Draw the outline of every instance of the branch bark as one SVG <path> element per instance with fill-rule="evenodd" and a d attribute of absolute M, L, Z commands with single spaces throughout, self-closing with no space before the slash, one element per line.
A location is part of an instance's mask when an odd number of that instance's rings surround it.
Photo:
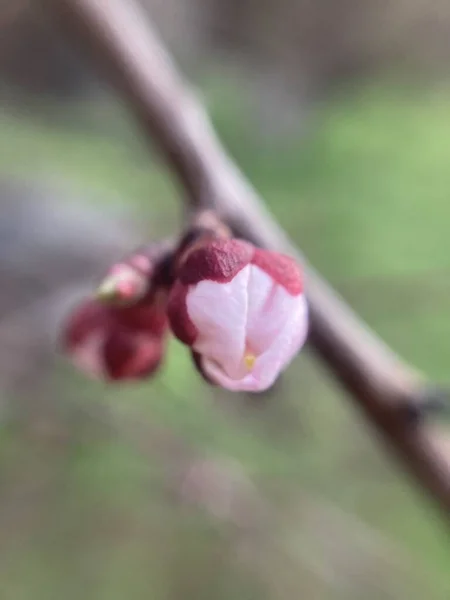
<path fill-rule="evenodd" d="M 435 446 L 425 424 L 411 421 L 407 416 L 417 414 L 423 404 L 432 403 L 435 391 L 418 372 L 407 365 L 369 329 L 307 263 L 261 203 L 257 193 L 241 174 L 221 145 L 204 110 L 193 92 L 182 78 L 146 16 L 132 0 L 41 0 L 59 19 L 61 24 L 75 33 L 110 79 L 134 113 L 144 134 L 154 140 L 186 193 L 186 202 L 191 209 L 214 208 L 233 229 L 235 233 L 261 246 L 282 251 L 298 257 L 304 264 L 307 275 L 307 292 L 311 314 L 310 347 L 348 392 L 378 432 L 383 435 L 394 453 L 444 510 L 446 517 L 450 517 L 450 471 L 446 460 Z"/>

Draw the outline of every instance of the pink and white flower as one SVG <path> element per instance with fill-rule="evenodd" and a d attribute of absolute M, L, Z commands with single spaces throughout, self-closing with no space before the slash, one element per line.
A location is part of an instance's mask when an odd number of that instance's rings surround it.
<path fill-rule="evenodd" d="M 206 378 L 230 390 L 263 391 L 271 386 L 304 344 L 307 335 L 308 317 L 307 305 L 303 289 L 303 278 L 299 267 L 293 259 L 285 255 L 257 248 L 241 240 L 217 240 L 205 244 L 189 253 L 179 271 L 177 280 L 171 290 L 168 307 L 168 315 L 173 332 L 180 341 L 191 347 L 197 364 Z"/>

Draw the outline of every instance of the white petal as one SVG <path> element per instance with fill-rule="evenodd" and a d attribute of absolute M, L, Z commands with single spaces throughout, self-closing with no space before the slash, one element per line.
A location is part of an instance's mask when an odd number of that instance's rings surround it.
<path fill-rule="evenodd" d="M 186 301 L 189 317 L 196 327 L 199 333 L 198 337 L 193 347 L 199 353 L 218 363 L 223 371 L 230 377 L 234 377 L 240 369 L 245 348 L 248 305 L 248 284 L 250 273 L 250 265 L 243 269 L 228 283 L 224 284 L 206 280 L 197 284 L 188 292 Z"/>
<path fill-rule="evenodd" d="M 287 292 L 285 288 L 274 281 L 270 276 L 257 266 L 252 266 L 249 282 L 249 304 L 247 330 L 247 342 L 251 350 L 257 354 L 261 354 L 269 348 L 285 325 L 292 317 L 297 308 L 298 302 L 298 296 L 293 296 Z"/>
<path fill-rule="evenodd" d="M 290 304 L 291 311 L 282 328 L 272 340 L 272 342 L 265 352 L 256 359 L 255 365 L 250 373 L 239 379 L 233 379 L 216 364 L 204 357 L 202 363 L 207 374 L 218 384 L 233 391 L 263 391 L 271 386 L 282 371 L 286 368 L 305 342 L 307 331 L 307 302 L 302 294 L 301 296 L 291 297 L 295 301 Z"/>
<path fill-rule="evenodd" d="M 279 332 L 268 349 L 258 358 L 253 369 L 252 374 L 265 388 L 270 386 L 278 376 L 290 363 L 304 344 L 306 339 L 308 328 L 308 323 L 307 304 L 304 295 L 295 297 L 295 305 L 291 303 L 291 310 L 283 328 Z"/>

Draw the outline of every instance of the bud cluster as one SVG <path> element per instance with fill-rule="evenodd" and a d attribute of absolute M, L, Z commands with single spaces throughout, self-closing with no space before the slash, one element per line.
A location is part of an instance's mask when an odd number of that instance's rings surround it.
<path fill-rule="evenodd" d="M 154 244 L 133 253 L 112 267 L 92 298 L 88 298 L 70 315 L 62 336 L 63 347 L 77 366 L 93 376 L 113 381 L 143 379 L 153 374 L 163 362 L 168 335 L 171 331 L 181 342 L 190 348 L 195 365 L 208 382 L 233 391 L 259 392 L 270 388 L 305 343 L 308 326 L 308 314 L 301 269 L 293 259 L 282 254 L 258 248 L 247 242 L 232 238 L 224 226 L 213 228 L 196 223 L 182 238 L 175 249 L 170 250 L 166 244 Z"/>

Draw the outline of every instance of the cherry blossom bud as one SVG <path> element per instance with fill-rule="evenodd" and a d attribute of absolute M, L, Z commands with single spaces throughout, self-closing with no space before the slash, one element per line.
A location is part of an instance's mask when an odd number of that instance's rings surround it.
<path fill-rule="evenodd" d="M 97 288 L 96 295 L 101 302 L 118 305 L 131 305 L 141 300 L 152 291 L 152 278 L 155 273 L 155 262 L 150 256 L 143 251 L 136 251 L 120 262 L 113 265 L 106 276 Z M 149 249 L 154 251 L 154 246 L 150 246 Z"/>
<path fill-rule="evenodd" d="M 97 299 L 104 303 L 117 306 L 130 306 L 139 303 L 148 305 L 153 303 L 152 297 L 162 291 L 167 292 L 173 281 L 171 273 L 172 269 L 173 253 L 170 241 L 151 243 L 133 252 L 112 266 L 103 280 L 98 287 L 96 293 Z"/>
<path fill-rule="evenodd" d="M 164 242 L 158 242 L 136 251 L 111 267 L 107 275 L 97 290 L 95 299 L 86 300 L 70 317 L 63 335 L 62 345 L 78 367 L 95 377 L 113 380 L 126 379 L 140 379 L 153 373 L 159 366 L 164 356 L 166 335 L 168 331 L 168 322 L 166 312 L 169 288 L 172 281 L 168 274 L 170 270 L 170 246 Z"/>
<path fill-rule="evenodd" d="M 137 270 L 125 264 L 117 264 L 112 268 L 107 276 L 102 282 L 98 288 L 96 294 L 98 299 L 104 302 L 130 304 L 140 299 L 146 294 L 148 287 L 147 279 Z"/>
<path fill-rule="evenodd" d="M 308 324 L 307 304 L 303 290 L 303 282 L 300 268 L 292 258 L 278 253 L 259 249 L 241 240 L 216 240 L 205 244 L 191 252 L 179 269 L 178 276 L 169 296 L 168 314 L 173 333 L 185 344 L 191 347 L 196 363 L 206 378 L 223 387 L 235 391 L 262 391 L 271 387 L 280 373 L 286 368 L 305 342 Z"/>
<path fill-rule="evenodd" d="M 86 300 L 70 317 L 63 335 L 62 343 L 65 350 L 79 369 L 96 378 L 110 380 L 129 380 L 145 378 L 153 373 L 160 365 L 164 357 L 167 322 L 165 314 L 157 307 L 112 307 L 95 300 Z"/>

